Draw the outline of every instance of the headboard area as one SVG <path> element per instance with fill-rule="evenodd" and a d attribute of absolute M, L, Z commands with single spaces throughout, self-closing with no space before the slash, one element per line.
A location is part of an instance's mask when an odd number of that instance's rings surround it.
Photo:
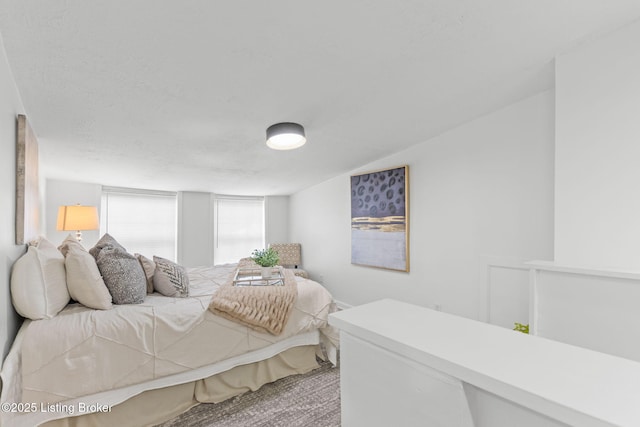
<path fill-rule="evenodd" d="M 640 272 L 601 270 L 564 266 L 549 262 L 537 261 L 529 263 L 531 267 L 530 330 L 532 334 L 610 354 L 640 361 L 640 341 L 636 338 L 640 333 Z"/>
<path fill-rule="evenodd" d="M 9 351 L 22 320 L 22 319 L 16 312 L 12 304 L 12 300 L 10 292 L 10 277 L 13 264 L 26 250 L 24 245 L 17 246 L 11 244 L 12 248 L 6 251 L 3 262 L 0 265 L 0 329 L 0 339 L 3 361 Z"/>

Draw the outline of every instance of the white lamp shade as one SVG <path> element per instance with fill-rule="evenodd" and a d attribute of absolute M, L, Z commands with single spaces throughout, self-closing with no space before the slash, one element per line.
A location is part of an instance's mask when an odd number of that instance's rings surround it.
<path fill-rule="evenodd" d="M 99 220 L 97 208 L 94 206 L 68 205 L 70 206 L 60 206 L 59 208 L 57 220 L 57 231 L 69 231 L 73 230 L 77 231 L 82 230 L 95 230 L 99 229 Z"/>
<path fill-rule="evenodd" d="M 300 124 L 285 122 L 283 123 L 278 123 L 271 126 L 267 129 L 267 139 L 266 143 L 270 148 L 278 150 L 285 150 L 294 149 L 300 147 L 306 143 L 306 139 L 304 129 Z"/>

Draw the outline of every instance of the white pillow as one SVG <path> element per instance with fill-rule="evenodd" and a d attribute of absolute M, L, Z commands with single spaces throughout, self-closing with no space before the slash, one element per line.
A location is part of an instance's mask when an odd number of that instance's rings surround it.
<path fill-rule="evenodd" d="M 87 307 L 97 309 L 106 310 L 112 308 L 112 298 L 105 284 L 97 266 L 96 261 L 90 253 L 73 237 L 69 236 L 63 242 L 59 249 L 65 254 L 66 277 L 68 289 L 72 298 Z"/>
<path fill-rule="evenodd" d="M 64 260 L 63 256 L 52 243 L 41 237 L 36 246 L 29 246 L 27 252 L 14 263 L 11 276 L 11 291 L 13 304 L 17 312 L 24 317 L 35 320 L 52 318 L 68 304 L 70 296 L 67 289 Z"/>

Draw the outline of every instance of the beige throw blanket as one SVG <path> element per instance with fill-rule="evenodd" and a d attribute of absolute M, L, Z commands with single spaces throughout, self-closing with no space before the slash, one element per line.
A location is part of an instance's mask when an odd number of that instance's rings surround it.
<path fill-rule="evenodd" d="M 215 293 L 209 306 L 209 310 L 215 314 L 231 320 L 240 322 L 262 332 L 268 332 L 274 335 L 279 335 L 284 329 L 297 297 L 297 285 L 295 277 L 291 271 L 284 269 L 284 286 L 243 286 L 239 287 L 233 286 L 233 277 Z"/>

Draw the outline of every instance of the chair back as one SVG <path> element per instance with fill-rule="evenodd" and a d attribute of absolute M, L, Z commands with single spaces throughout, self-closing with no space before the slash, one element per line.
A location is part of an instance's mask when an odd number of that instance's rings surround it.
<path fill-rule="evenodd" d="M 297 268 L 301 263 L 301 243 L 272 243 L 268 246 L 273 249 L 278 253 L 279 257 L 279 264 L 285 267 L 292 267 Z"/>

